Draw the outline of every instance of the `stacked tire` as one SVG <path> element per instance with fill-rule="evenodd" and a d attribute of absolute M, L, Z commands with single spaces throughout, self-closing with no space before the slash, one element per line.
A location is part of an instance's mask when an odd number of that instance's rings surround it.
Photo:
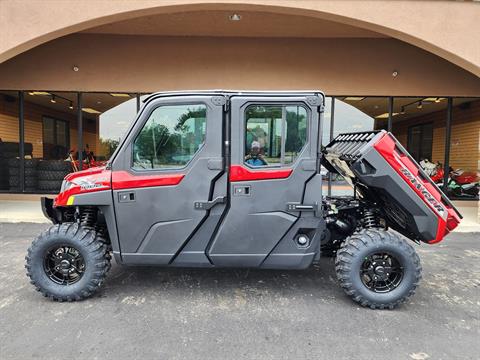
<path fill-rule="evenodd" d="M 4 142 L 0 141 L 0 190 L 9 190 L 9 169 L 8 162 L 9 158 L 15 158 L 18 154 L 18 145 L 12 142 Z"/>
<path fill-rule="evenodd" d="M 0 190 L 8 190 L 9 188 L 9 178 L 8 163 L 8 159 L 4 157 L 0 153 Z"/>
<path fill-rule="evenodd" d="M 30 192 L 35 192 L 37 189 L 38 180 L 37 173 L 37 166 L 39 162 L 38 159 L 24 159 L 24 171 L 25 191 Z M 20 158 L 10 158 L 8 161 L 8 177 L 9 189 L 16 192 L 21 191 L 20 176 Z"/>
<path fill-rule="evenodd" d="M 38 189 L 42 191 L 50 191 L 57 192 L 60 190 L 62 182 L 65 176 L 71 172 L 71 163 L 67 161 L 61 160 L 45 160 L 39 162 L 38 167 Z"/>

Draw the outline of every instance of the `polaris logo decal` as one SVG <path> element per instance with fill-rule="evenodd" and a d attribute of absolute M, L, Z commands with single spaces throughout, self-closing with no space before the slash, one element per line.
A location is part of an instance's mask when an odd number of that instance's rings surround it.
<path fill-rule="evenodd" d="M 109 187 L 105 185 L 94 180 L 90 180 L 89 178 L 84 178 L 86 179 L 79 179 L 77 183 L 77 185 L 79 185 L 81 190 L 90 190 L 102 188 L 107 188 Z"/>
<path fill-rule="evenodd" d="M 434 198 L 431 194 L 423 185 L 418 178 L 411 173 L 408 169 L 401 167 L 400 171 L 408 180 L 412 184 L 414 188 L 416 188 L 428 203 L 444 218 L 446 214 L 446 210 L 444 206 Z"/>

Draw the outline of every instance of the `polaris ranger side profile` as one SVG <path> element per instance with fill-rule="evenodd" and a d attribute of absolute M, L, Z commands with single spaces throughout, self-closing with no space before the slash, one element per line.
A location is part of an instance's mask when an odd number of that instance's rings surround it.
<path fill-rule="evenodd" d="M 41 198 L 44 214 L 55 224 L 34 240 L 26 257 L 27 273 L 36 289 L 53 300 L 72 301 L 89 297 L 100 287 L 110 267 L 111 254 L 118 264 L 187 267 L 237 267 L 271 269 L 304 269 L 322 260 L 321 255 L 334 255 L 338 281 L 348 295 L 361 305 L 373 308 L 393 308 L 413 294 L 421 277 L 420 261 L 410 242 L 434 244 L 440 241 L 460 223 L 461 215 L 390 132 L 381 131 L 341 134 L 325 147 L 320 143 L 325 98 L 321 92 L 258 92 L 205 91 L 191 92 L 156 93 L 148 97 L 124 138 L 105 167 L 92 168 L 67 175 L 56 199 Z M 322 193 L 322 166 L 344 177 L 354 190 L 351 196 L 325 197 Z"/>

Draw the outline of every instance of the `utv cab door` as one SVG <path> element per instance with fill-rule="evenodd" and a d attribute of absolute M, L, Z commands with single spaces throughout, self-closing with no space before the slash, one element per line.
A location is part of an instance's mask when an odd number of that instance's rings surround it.
<path fill-rule="evenodd" d="M 147 101 L 112 165 L 112 185 L 122 262 L 128 264 L 171 264 L 175 260 L 177 265 L 211 265 L 205 255 L 205 248 L 211 238 L 206 234 L 211 234 L 216 227 L 225 204 L 226 188 L 226 176 L 222 154 L 223 138 L 223 107 L 225 100 L 223 96 L 212 95 L 184 96 L 158 96 Z"/>
<path fill-rule="evenodd" d="M 317 160 L 320 116 L 323 106 L 323 95 L 312 93 L 308 95 L 283 95 L 267 96 L 258 94 L 232 96 L 230 101 L 231 127 L 231 162 L 229 170 L 229 207 L 208 249 L 208 255 L 215 266 L 224 266 L 284 268 L 301 268 L 309 266 L 319 249 L 317 231 L 323 221 L 321 215 L 321 177 Z"/>

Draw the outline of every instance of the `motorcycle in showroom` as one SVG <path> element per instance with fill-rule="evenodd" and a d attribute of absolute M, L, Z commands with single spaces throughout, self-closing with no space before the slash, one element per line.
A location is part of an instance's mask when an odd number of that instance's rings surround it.
<path fill-rule="evenodd" d="M 468 172 L 461 169 L 454 169 L 450 167 L 449 171 L 447 187 L 447 195 L 450 197 L 466 199 L 477 199 L 479 194 L 480 186 L 480 176 L 475 172 Z M 419 163 L 424 170 L 439 187 L 443 187 L 444 176 L 445 172 L 442 163 L 438 162 L 434 163 L 426 159 L 424 159 Z"/>

